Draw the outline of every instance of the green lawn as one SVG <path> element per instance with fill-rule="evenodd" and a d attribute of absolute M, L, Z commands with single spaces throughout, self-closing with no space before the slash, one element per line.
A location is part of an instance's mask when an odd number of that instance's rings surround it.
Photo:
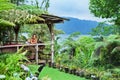
<path fill-rule="evenodd" d="M 70 74 L 62 72 L 61 72 L 57 69 L 50 68 L 48 67 L 44 67 L 42 71 L 39 76 L 40 78 L 44 78 L 42 77 L 48 76 L 48 77 L 52 79 L 50 80 L 87 80 L 85 78 L 81 78 L 77 76 Z M 33 65 L 35 66 L 31 65 L 29 65 L 30 70 L 34 73 L 36 71 L 37 71 L 38 66 Z"/>

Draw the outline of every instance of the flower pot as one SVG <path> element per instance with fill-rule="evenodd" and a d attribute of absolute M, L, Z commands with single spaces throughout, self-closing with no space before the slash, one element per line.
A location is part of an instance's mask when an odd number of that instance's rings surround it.
<path fill-rule="evenodd" d="M 53 67 L 52 66 L 51 62 L 48 63 L 49 67 Z"/>
<path fill-rule="evenodd" d="M 79 71 L 76 71 L 76 75 L 79 76 Z"/>
<path fill-rule="evenodd" d="M 56 68 L 56 67 L 55 63 L 52 63 L 52 67 L 55 68 Z"/>
<path fill-rule="evenodd" d="M 58 64 L 56 64 L 56 68 L 59 69 L 60 67 L 60 65 Z"/>
<path fill-rule="evenodd" d="M 69 68 L 67 67 L 65 67 L 64 70 L 67 74 L 69 72 Z"/>
<path fill-rule="evenodd" d="M 86 80 L 87 79 L 91 79 L 91 75 L 90 74 L 86 74 L 88 75 L 85 75 Z"/>
<path fill-rule="evenodd" d="M 61 71 L 65 71 L 62 69 L 64 69 L 61 65 L 59 69 Z"/>
<path fill-rule="evenodd" d="M 85 72 L 83 71 L 79 71 L 79 75 L 80 77 L 84 77 L 85 76 Z"/>
<path fill-rule="evenodd" d="M 73 70 L 69 70 L 69 73 L 72 74 L 73 72 Z"/>
<path fill-rule="evenodd" d="M 68 71 L 70 72 L 68 73 L 76 75 L 76 69 L 72 69 Z"/>
<path fill-rule="evenodd" d="M 72 74 L 76 75 L 76 69 L 73 69 L 73 70 Z"/>
<path fill-rule="evenodd" d="M 100 78 L 99 77 L 96 77 L 92 78 L 92 80 L 100 80 Z"/>

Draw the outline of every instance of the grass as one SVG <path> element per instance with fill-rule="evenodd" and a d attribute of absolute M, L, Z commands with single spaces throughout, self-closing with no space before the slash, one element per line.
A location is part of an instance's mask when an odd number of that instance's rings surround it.
<path fill-rule="evenodd" d="M 85 78 L 81 78 L 78 76 L 77 76 L 70 74 L 62 72 L 57 69 L 50 68 L 48 67 L 44 67 L 42 71 L 39 76 L 39 78 L 48 77 L 52 79 L 50 80 L 87 80 Z M 34 73 L 37 71 L 38 67 L 38 66 L 33 65 L 29 65 L 30 70 Z"/>

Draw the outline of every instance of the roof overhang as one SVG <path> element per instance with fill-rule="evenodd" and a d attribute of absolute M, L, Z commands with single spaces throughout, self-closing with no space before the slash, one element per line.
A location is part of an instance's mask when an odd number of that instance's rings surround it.
<path fill-rule="evenodd" d="M 61 17 L 60 17 L 53 15 L 45 14 L 41 14 L 39 17 L 43 18 L 45 21 L 44 22 L 42 21 L 38 21 L 38 23 L 47 23 L 45 24 L 54 23 L 63 23 L 65 19 L 66 20 L 69 21 L 69 19 Z"/>

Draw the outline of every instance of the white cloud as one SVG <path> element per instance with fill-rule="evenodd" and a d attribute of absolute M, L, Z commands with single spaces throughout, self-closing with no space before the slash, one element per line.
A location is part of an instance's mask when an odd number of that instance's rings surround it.
<path fill-rule="evenodd" d="M 89 0 L 50 0 L 50 5 L 49 12 L 52 14 L 59 15 L 57 16 L 62 16 L 73 17 L 81 19 L 90 20 L 103 21 L 102 19 L 97 18 L 93 16 L 94 15 L 90 13 L 89 6 Z"/>

